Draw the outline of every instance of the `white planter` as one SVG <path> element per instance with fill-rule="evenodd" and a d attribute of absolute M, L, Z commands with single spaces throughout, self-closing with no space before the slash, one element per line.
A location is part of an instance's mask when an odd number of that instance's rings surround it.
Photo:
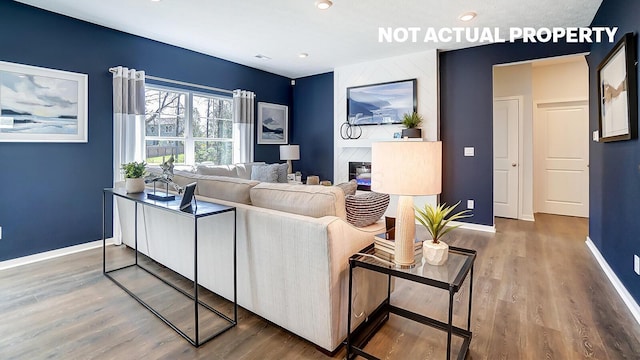
<path fill-rule="evenodd" d="M 423 242 L 423 257 L 429 265 L 442 265 L 447 262 L 448 256 L 448 245 L 440 240 L 437 244 L 432 242 L 431 240 L 427 240 Z"/>
<path fill-rule="evenodd" d="M 125 181 L 125 188 L 127 193 L 139 193 L 144 191 L 145 185 L 144 178 L 126 178 Z"/>

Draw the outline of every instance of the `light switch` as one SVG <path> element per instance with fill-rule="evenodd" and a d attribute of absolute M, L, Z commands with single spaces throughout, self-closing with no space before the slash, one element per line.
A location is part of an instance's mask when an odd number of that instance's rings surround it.
<path fill-rule="evenodd" d="M 473 157 L 474 155 L 474 147 L 464 147 L 464 156 L 467 157 Z"/>

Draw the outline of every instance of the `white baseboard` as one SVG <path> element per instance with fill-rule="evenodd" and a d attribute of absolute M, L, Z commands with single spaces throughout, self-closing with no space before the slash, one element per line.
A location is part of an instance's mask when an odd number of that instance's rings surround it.
<path fill-rule="evenodd" d="M 459 225 L 461 229 L 464 229 L 478 231 L 494 233 L 496 232 L 495 226 L 482 225 L 478 224 L 462 222 L 455 221 L 451 221 L 450 223 L 449 221 L 450 226 L 457 226 Z"/>
<path fill-rule="evenodd" d="M 3 270 L 36 262 L 50 259 L 96 248 L 102 247 L 104 241 L 100 240 L 90 242 L 44 252 L 0 262 L 0 270 Z M 113 244 L 113 237 L 106 240 L 108 245 Z"/>
<path fill-rule="evenodd" d="M 519 220 L 534 222 L 535 220 L 534 216 L 529 214 L 523 214 L 520 218 Z"/>
<path fill-rule="evenodd" d="M 610 281 L 624 302 L 631 312 L 637 322 L 640 324 L 640 307 L 616 275 L 590 238 L 588 235 L 585 242 L 587 246 L 591 251 L 595 258 Z"/>

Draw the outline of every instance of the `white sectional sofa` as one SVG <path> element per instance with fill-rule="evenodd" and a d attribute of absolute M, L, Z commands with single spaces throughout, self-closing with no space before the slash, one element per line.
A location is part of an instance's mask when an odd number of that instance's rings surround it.
<path fill-rule="evenodd" d="M 347 336 L 348 279 L 348 257 L 373 242 L 373 235 L 384 231 L 382 222 L 363 228 L 357 228 L 346 222 L 344 193 L 340 188 L 334 187 L 262 183 L 246 179 L 176 171 L 175 181 L 181 185 L 197 181 L 196 200 L 215 202 L 236 207 L 238 301 L 239 305 L 330 352 L 336 350 Z M 193 279 L 193 224 L 190 219 L 149 207 L 139 207 L 139 250 L 166 266 L 189 278 Z M 199 284 L 228 299 L 233 299 L 232 258 L 233 212 L 201 219 L 198 228 Z M 386 277 L 358 268 L 356 274 L 353 324 L 359 324 L 366 316 L 354 316 L 369 313 L 386 297 Z M 134 226 L 133 203 L 124 199 L 116 199 L 124 243 L 132 247 Z"/>

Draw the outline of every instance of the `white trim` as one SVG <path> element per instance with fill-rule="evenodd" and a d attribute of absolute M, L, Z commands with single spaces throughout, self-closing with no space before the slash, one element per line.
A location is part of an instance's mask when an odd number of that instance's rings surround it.
<path fill-rule="evenodd" d="M 22 257 L 0 262 L 0 270 L 5 270 L 11 268 L 29 264 L 54 258 L 79 252 L 101 247 L 103 246 L 103 239 L 90 242 L 44 252 Z M 108 246 L 113 244 L 113 237 L 106 240 Z"/>
<path fill-rule="evenodd" d="M 519 220 L 534 222 L 535 222 L 535 219 L 533 215 L 525 214 Z"/>
<path fill-rule="evenodd" d="M 456 221 L 453 221 L 449 222 L 450 226 L 460 226 L 461 229 L 464 229 L 478 231 L 493 233 L 496 233 L 496 230 L 495 225 L 492 226 L 476 224 L 472 223 L 460 222 Z"/>
<path fill-rule="evenodd" d="M 587 246 L 591 251 L 598 263 L 622 299 L 625 304 L 629 309 L 637 322 L 640 324 L 640 307 L 610 267 L 595 245 L 588 235 L 585 242 Z"/>

